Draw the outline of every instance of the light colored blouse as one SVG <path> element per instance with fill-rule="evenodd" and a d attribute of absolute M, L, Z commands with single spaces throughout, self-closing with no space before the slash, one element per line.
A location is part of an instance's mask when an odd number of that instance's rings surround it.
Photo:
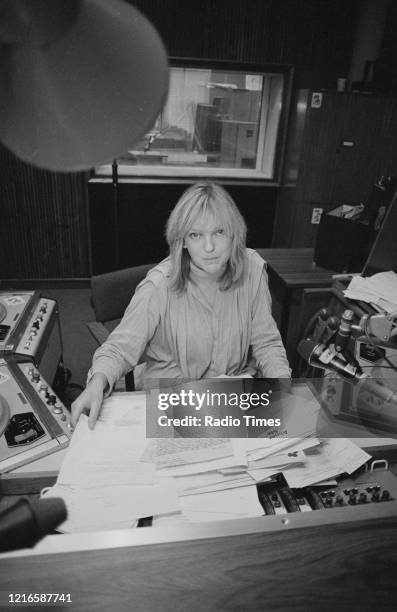
<path fill-rule="evenodd" d="M 143 382 L 147 387 L 150 379 L 210 378 L 224 375 L 233 376 L 248 374 L 266 377 L 290 377 L 290 370 L 280 335 L 271 313 L 271 301 L 264 261 L 255 250 L 246 249 L 247 263 L 244 279 L 237 285 L 223 292 L 217 285 L 208 293 L 208 279 L 196 271 L 192 271 L 185 291 L 179 294 L 169 288 L 170 259 L 166 259 L 150 271 L 139 285 L 119 325 L 110 335 L 104 344 L 95 352 L 90 375 L 100 372 L 106 375 L 111 389 L 115 382 L 142 361 L 147 363 Z"/>

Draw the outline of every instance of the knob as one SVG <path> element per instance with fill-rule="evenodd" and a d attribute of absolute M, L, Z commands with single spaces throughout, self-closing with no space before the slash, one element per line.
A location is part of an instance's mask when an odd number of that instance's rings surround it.
<path fill-rule="evenodd" d="M 40 376 L 39 372 L 35 371 L 34 371 L 31 376 L 32 382 L 34 382 L 36 383 L 40 381 Z"/>
<path fill-rule="evenodd" d="M 350 493 L 350 489 L 345 489 L 344 492 L 345 495 L 349 495 Z"/>
<path fill-rule="evenodd" d="M 327 498 L 325 501 L 325 506 L 328 507 L 332 507 L 333 503 L 332 498 Z"/>
<path fill-rule="evenodd" d="M 57 401 L 57 399 L 55 395 L 49 395 L 48 399 L 47 400 L 47 404 L 50 405 L 55 405 Z"/>
<path fill-rule="evenodd" d="M 380 494 L 379 491 L 375 491 L 372 493 L 371 500 L 374 502 L 378 502 L 380 498 Z"/>
<path fill-rule="evenodd" d="M 36 322 L 35 320 L 32 324 L 32 328 L 39 329 L 40 325 L 40 322 L 36 320 Z"/>
<path fill-rule="evenodd" d="M 367 501 L 367 497 L 366 493 L 362 492 L 359 496 L 358 503 L 360 503 L 365 504 Z"/>
<path fill-rule="evenodd" d="M 62 408 L 61 408 L 58 406 L 54 406 L 53 410 L 52 410 L 54 414 L 62 414 L 63 412 Z"/>
<path fill-rule="evenodd" d="M 356 504 L 356 496 L 354 494 L 350 494 L 348 502 L 349 504 L 354 505 Z"/>
<path fill-rule="evenodd" d="M 344 501 L 342 496 L 341 495 L 337 495 L 335 501 L 337 505 L 343 505 Z"/>
<path fill-rule="evenodd" d="M 63 412 L 61 416 L 60 417 L 60 418 L 62 421 L 66 421 L 66 416 Z"/>
<path fill-rule="evenodd" d="M 386 501 L 390 500 L 390 493 L 389 491 L 385 489 L 382 493 L 381 498 L 382 501 Z"/>

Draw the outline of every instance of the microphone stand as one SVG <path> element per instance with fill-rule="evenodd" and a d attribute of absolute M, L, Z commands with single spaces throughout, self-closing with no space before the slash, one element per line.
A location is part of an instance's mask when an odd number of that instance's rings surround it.
<path fill-rule="evenodd" d="M 118 169 L 117 160 L 113 160 L 112 167 L 112 176 L 113 198 L 113 214 L 114 234 L 113 238 L 114 256 L 114 268 L 116 271 L 119 267 L 119 235 L 118 202 L 118 190 L 119 186 L 118 175 Z"/>

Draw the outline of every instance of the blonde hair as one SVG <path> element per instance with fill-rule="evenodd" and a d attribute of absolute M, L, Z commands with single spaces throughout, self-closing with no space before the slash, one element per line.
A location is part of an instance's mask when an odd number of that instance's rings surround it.
<path fill-rule="evenodd" d="M 224 228 L 226 233 L 232 239 L 231 254 L 226 268 L 219 281 L 221 289 L 226 290 L 236 284 L 242 279 L 245 270 L 246 250 L 246 224 L 234 201 L 224 188 L 213 182 L 200 182 L 189 187 L 182 195 L 168 218 L 166 229 L 166 239 L 169 246 L 171 262 L 171 275 L 170 282 L 171 288 L 181 293 L 186 287 L 190 271 L 190 256 L 187 250 L 183 248 L 185 238 L 198 218 L 207 213 L 212 214 L 217 222 Z"/>

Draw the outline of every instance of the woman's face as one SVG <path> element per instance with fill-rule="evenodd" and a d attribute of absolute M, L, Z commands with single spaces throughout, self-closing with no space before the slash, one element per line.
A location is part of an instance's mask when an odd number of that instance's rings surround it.
<path fill-rule="evenodd" d="M 193 263 L 201 270 L 212 276 L 218 277 L 222 274 L 231 255 L 232 242 L 232 238 L 226 234 L 225 229 L 215 219 L 212 214 L 206 214 L 196 220 L 186 236 L 184 240 L 184 245 L 187 249 Z"/>

